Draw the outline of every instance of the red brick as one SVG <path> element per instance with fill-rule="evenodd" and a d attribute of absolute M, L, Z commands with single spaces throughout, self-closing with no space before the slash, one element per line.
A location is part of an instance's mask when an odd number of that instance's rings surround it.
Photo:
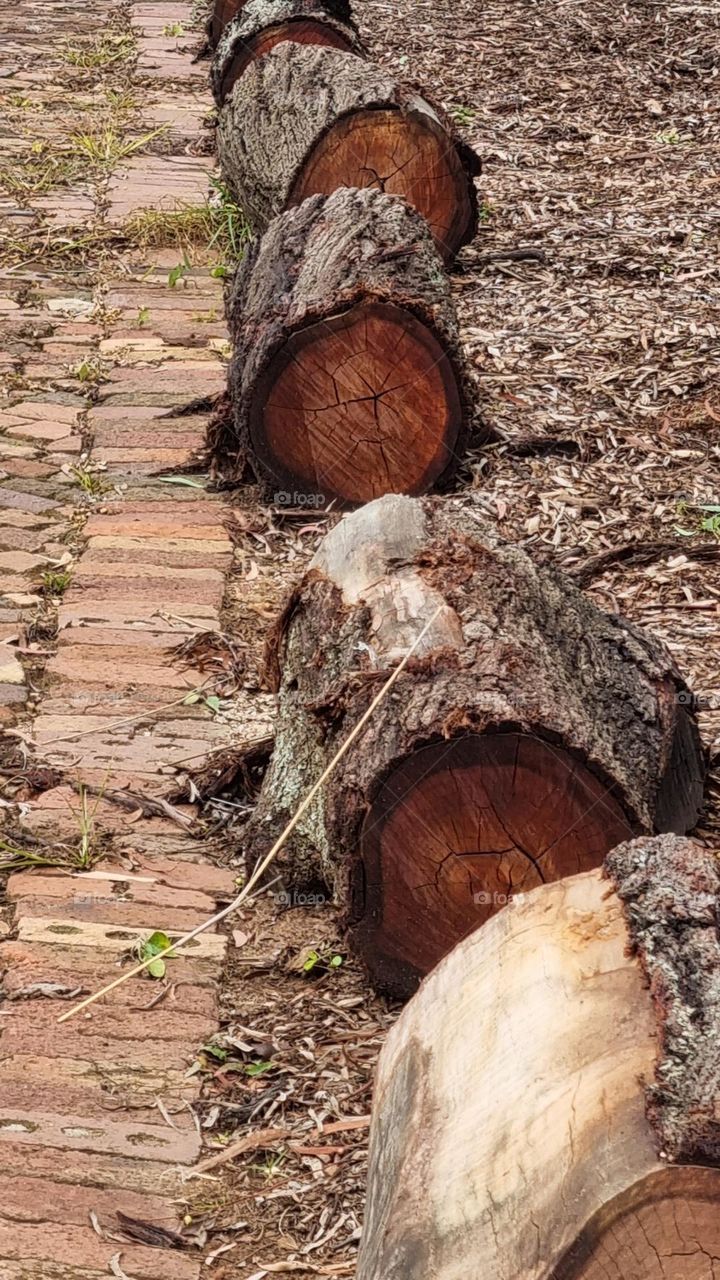
<path fill-rule="evenodd" d="M 104 952 L 100 958 L 90 947 L 72 947 L 72 939 L 64 942 L 60 938 L 54 944 L 11 940 L 0 944 L 0 972 L 9 991 L 32 981 L 55 981 L 54 974 L 68 972 L 74 975 L 74 984 L 94 989 L 97 983 L 100 966 L 104 964 L 103 976 L 108 982 L 123 972 L 115 957 Z M 182 992 L 185 986 L 207 989 L 211 994 L 215 992 L 218 961 L 208 958 L 191 958 L 191 951 L 182 951 L 177 958 L 168 961 L 169 980 L 177 986 L 177 999 L 168 1000 L 168 1009 L 185 1012 Z M 98 1004 L 103 1008 L 108 1001 L 114 1007 L 127 1007 L 139 1013 L 159 991 L 158 982 L 141 975 L 127 981 L 113 993 Z M 131 934 L 125 944 L 125 951 L 129 951 L 139 931 L 127 931 Z M 57 1007 L 58 1017 L 62 1009 Z"/>
<path fill-rule="evenodd" d="M 10 1177 L 0 1175 L 0 1202 L 3 1212 L 17 1222 L 36 1223 L 52 1222 L 80 1226 L 88 1225 L 90 1211 L 95 1212 L 104 1226 L 117 1227 L 115 1215 L 118 1209 L 128 1215 L 174 1230 L 178 1227 L 178 1206 L 169 1198 L 131 1191 L 105 1190 L 99 1187 L 69 1186 L 55 1180 L 20 1176 Z"/>
<path fill-rule="evenodd" d="M 141 931 L 161 928 L 167 923 L 177 930 L 188 931 L 204 921 L 213 911 L 171 906 L 164 910 L 160 905 L 122 900 L 99 894 L 89 885 L 86 892 L 78 891 L 69 899 L 45 898 L 40 896 L 24 897 L 17 903 L 15 917 L 19 921 L 27 917 L 57 920 L 65 917 L 78 921 L 96 922 L 137 929 Z"/>
<path fill-rule="evenodd" d="M 5 1225 L 0 1218 L 0 1258 L 20 1262 L 25 1266 L 35 1260 L 74 1267 L 81 1258 L 83 1268 L 96 1268 L 105 1275 L 110 1275 L 110 1259 L 120 1251 L 123 1269 L 138 1280 L 157 1280 L 159 1268 L 164 1280 L 198 1280 L 200 1273 L 199 1262 L 177 1251 L 164 1250 L 160 1256 L 156 1249 L 133 1245 L 119 1246 L 116 1241 L 101 1240 L 90 1226 L 80 1228 L 45 1223 L 41 1232 L 33 1225 L 26 1226 L 16 1223 Z M 30 1280 L 30 1273 L 23 1273 Z"/>
<path fill-rule="evenodd" d="M 69 680 L 75 680 L 81 688 L 85 681 L 117 687 L 123 681 L 131 685 L 138 684 L 154 687 L 163 687 L 190 691 L 204 683 L 208 676 L 197 670 L 187 667 L 174 667 L 168 662 L 167 666 L 143 664 L 131 655 L 98 650 L 98 656 L 90 659 L 84 649 L 76 650 L 73 645 L 61 645 L 56 655 L 47 665 L 48 675 L 60 675 Z"/>
<path fill-rule="evenodd" d="M 3 486 L 0 490 L 0 511 L 5 507 L 33 513 L 38 513 L 52 509 L 59 509 L 62 504 L 48 497 L 43 497 L 14 490 Z"/>
<path fill-rule="evenodd" d="M 22 1144 L 3 1139 L 0 1143 L 0 1175 L 15 1177 L 20 1169 L 26 1177 L 51 1179 L 59 1183 L 96 1188 L 131 1189 L 143 1193 L 178 1194 L 180 1188 L 176 1170 L 162 1162 L 133 1159 L 118 1155 L 110 1156 L 104 1154 Z M 24 1272 L 19 1280 L 41 1280 Z M 76 1280 L 77 1272 L 73 1271 L 67 1280 Z M 6 1280 L 5 1272 L 1 1272 L 2 1280 Z M 42 1280 L 47 1279 L 44 1270 Z"/>
<path fill-rule="evenodd" d="M 100 567 L 88 565 L 88 572 L 83 574 L 81 584 L 76 573 L 71 587 L 65 596 L 68 604 L 77 602 L 84 597 L 98 601 L 124 601 L 136 604 L 143 601 L 162 611 L 177 611 L 177 603 L 204 604 L 214 604 L 217 608 L 222 603 L 223 581 L 213 581 L 211 577 L 216 571 L 209 570 L 206 576 L 210 581 L 200 581 L 184 578 L 158 581 L 145 572 L 145 566 L 139 567 L 137 576 L 129 580 L 103 572 L 90 573 Z"/>
<path fill-rule="evenodd" d="M 176 909 L 194 909 L 211 915 L 214 910 L 214 899 L 199 890 L 183 888 L 170 888 L 155 881 L 151 882 L 136 873 L 128 872 L 113 873 L 124 878 L 98 879 L 95 874 L 68 875 L 48 870 L 44 872 L 24 872 L 11 875 L 7 884 L 7 896 L 10 901 L 39 896 L 70 902 L 89 893 L 116 901 L 120 899 L 165 908 L 170 912 Z"/>
<path fill-rule="evenodd" d="M 118 1020 L 110 1024 L 115 1028 L 116 1035 L 94 1033 L 95 1023 L 85 1023 L 81 1017 L 64 1024 L 57 1025 L 58 1012 L 53 1010 L 51 1019 L 40 1019 L 36 1014 L 32 1017 L 3 1017 L 3 1052 L 35 1056 L 84 1058 L 100 1065 L 105 1064 L 142 1068 L 185 1070 L 191 1065 L 197 1049 L 217 1028 L 212 1020 L 186 1014 L 174 1014 L 166 1025 L 173 1031 L 172 1035 L 163 1035 L 157 1016 L 163 1011 L 161 1005 L 149 1013 L 128 1015 L 128 1019 L 135 1018 L 137 1035 L 127 1038 L 119 1015 L 125 1011 L 117 1010 Z M 112 1146 L 87 1146 L 94 1150 L 112 1150 Z M 107 976 L 98 974 L 96 984 L 100 986 Z M 46 1136 L 42 1141 L 52 1145 L 55 1139 Z M 160 1158 L 157 1151 L 149 1158 Z"/>

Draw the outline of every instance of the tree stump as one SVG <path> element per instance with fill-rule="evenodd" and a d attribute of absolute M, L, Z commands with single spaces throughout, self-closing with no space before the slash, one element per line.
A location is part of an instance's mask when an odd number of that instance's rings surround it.
<path fill-rule="evenodd" d="M 281 42 L 288 42 L 332 47 L 363 56 L 364 51 L 347 0 L 249 0 L 235 20 L 225 28 L 212 65 L 211 82 L 216 103 L 221 106 L 248 65 Z"/>
<path fill-rule="evenodd" d="M 600 869 L 533 890 L 459 944 L 432 974 L 392 1028 L 380 1059 L 375 1088 L 366 1215 L 357 1280 L 403 1280 L 411 1276 L 450 1280 L 465 1275 L 490 1280 L 717 1280 L 720 1249 L 720 1003 L 718 999 L 720 882 L 717 855 L 674 835 L 626 843 L 609 855 L 606 879 Z"/>
<path fill-rule="evenodd" d="M 467 379 L 449 285 L 424 219 L 404 203 L 373 189 L 341 189 L 329 197 L 315 196 L 275 219 L 259 244 L 250 249 L 239 271 L 227 310 L 235 351 L 229 378 L 235 425 L 220 427 L 213 440 L 216 473 L 237 479 L 246 457 L 277 502 L 323 507 L 332 498 L 343 504 L 359 503 L 391 491 L 421 492 L 450 478 L 464 451 L 469 428 L 472 394 Z"/>
<path fill-rule="evenodd" d="M 251 857 L 268 847 L 367 707 L 388 672 L 439 609 L 432 627 L 401 677 L 303 819 L 286 847 L 286 873 L 299 884 L 321 879 L 332 886 L 349 924 L 349 940 L 379 988 L 403 997 L 460 940 L 520 892 L 598 866 L 611 848 L 634 834 L 691 829 L 702 805 L 704 764 L 690 696 L 664 644 L 620 618 L 603 613 L 560 572 L 536 565 L 518 548 L 499 546 L 460 502 L 387 496 L 346 517 L 327 535 L 286 609 L 270 644 L 269 667 L 280 698 L 275 751 L 245 843 Z"/>
<path fill-rule="evenodd" d="M 215 48 L 219 43 L 227 25 L 241 13 L 248 0 L 214 0 L 206 28 L 208 41 L 211 47 Z"/>
<path fill-rule="evenodd" d="M 477 226 L 477 198 L 472 178 L 480 171 L 476 155 L 457 139 L 448 121 L 413 87 L 400 84 L 391 75 L 360 58 L 341 50 L 284 42 L 247 67 L 221 111 L 217 146 L 225 178 L 254 230 L 262 233 L 274 216 L 314 194 L 329 194 L 341 187 L 374 187 L 405 198 L 424 216 L 446 261 L 474 236 Z"/>

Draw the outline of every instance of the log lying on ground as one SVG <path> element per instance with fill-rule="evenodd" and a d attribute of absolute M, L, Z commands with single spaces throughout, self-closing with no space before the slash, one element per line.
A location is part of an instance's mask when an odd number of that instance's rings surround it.
<path fill-rule="evenodd" d="M 278 501 L 322 506 L 333 497 L 344 503 L 361 502 L 391 491 L 420 492 L 449 479 L 462 456 L 469 428 L 471 392 L 460 351 L 456 319 L 448 282 L 424 219 L 403 202 L 372 189 L 341 189 L 329 197 L 315 196 L 276 219 L 242 264 L 227 309 L 235 353 L 229 377 L 235 424 L 221 425 L 212 442 L 216 473 L 230 479 L 239 476 L 246 457 Z"/>
<path fill-rule="evenodd" d="M 609 883 L 598 870 L 534 890 L 461 943 L 431 975 L 391 1031 L 380 1059 L 375 1090 L 366 1214 L 357 1280 L 405 1280 L 410 1276 L 447 1280 L 468 1276 L 489 1280 L 717 1280 L 720 1255 L 720 973 L 718 857 L 688 840 L 666 836 L 624 844 L 608 858 Z"/>
<path fill-rule="evenodd" d="M 210 46 L 214 48 L 219 44 L 226 26 L 240 14 L 248 0 L 213 0 L 211 11 L 207 23 L 207 35 Z"/>
<path fill-rule="evenodd" d="M 348 516 L 325 538 L 287 608 L 271 646 L 280 695 L 275 752 L 246 841 L 252 857 L 285 823 L 373 697 L 385 676 L 439 607 L 440 612 L 418 652 L 287 845 L 286 875 L 304 883 L 319 878 L 330 884 L 347 915 L 350 943 L 363 958 L 377 987 L 407 995 L 448 950 L 517 893 L 598 866 L 609 850 L 633 834 L 690 830 L 702 805 L 703 759 L 689 695 L 665 646 L 628 622 L 602 612 L 560 573 L 534 565 L 520 549 L 496 545 L 460 501 L 388 496 Z"/>
<path fill-rule="evenodd" d="M 480 170 L 476 155 L 453 135 L 451 127 L 414 87 L 400 84 L 388 73 L 348 52 L 285 42 L 247 67 L 221 111 L 217 145 L 224 175 L 254 230 L 261 233 L 276 214 L 316 193 L 329 194 L 340 187 L 375 187 L 405 198 L 426 217 L 442 255 L 447 259 L 474 236 L 477 225 L 477 200 L 472 177 Z"/>
<path fill-rule="evenodd" d="M 212 66 L 211 79 L 214 96 L 218 107 L 222 105 L 240 76 L 251 62 L 265 54 L 279 43 L 288 42 L 332 47 L 360 55 L 364 52 L 347 0 L 249 0 L 237 18 L 225 28 Z"/>

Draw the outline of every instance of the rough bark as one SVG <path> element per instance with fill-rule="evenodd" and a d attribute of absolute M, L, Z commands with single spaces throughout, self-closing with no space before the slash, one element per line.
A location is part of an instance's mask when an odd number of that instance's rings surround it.
<path fill-rule="evenodd" d="M 471 419 L 474 390 L 460 349 L 458 329 L 449 283 L 423 218 L 403 202 L 372 189 L 341 189 L 329 197 L 314 196 L 274 220 L 260 243 L 252 246 L 238 272 L 229 300 L 228 317 L 235 350 L 229 378 L 235 422 L 217 430 L 211 441 L 216 475 L 237 480 L 247 459 L 270 492 L 317 494 L 316 506 L 334 498 L 346 503 L 367 500 L 390 490 L 420 492 L 449 480 L 463 454 L 471 426 L 479 434 L 481 425 Z M 305 368 L 312 370 L 305 383 L 296 383 Z"/>
<path fill-rule="evenodd" d="M 715 1280 L 720 1249 L 719 1169 L 674 1163 L 646 1105 L 646 1091 L 666 1087 L 667 1026 L 663 994 L 649 989 L 636 947 L 652 935 L 655 960 L 679 981 L 693 973 L 694 1014 L 708 1033 L 704 1041 L 693 1035 L 684 1048 L 683 1087 L 688 1117 L 694 1110 L 693 1072 L 709 1082 L 705 1102 L 720 1113 L 720 1081 L 717 1073 L 718 937 L 698 954 L 684 907 L 701 914 L 697 927 L 709 936 L 708 916 L 718 910 L 718 888 L 708 853 L 691 842 L 667 838 L 629 843 L 614 861 L 615 873 L 640 911 L 639 921 L 629 924 L 625 906 L 600 869 L 531 891 L 466 939 L 435 969 L 392 1029 L 380 1059 L 375 1086 L 366 1213 L 357 1280 L 395 1280 L 432 1276 L 434 1280 L 651 1280 Z"/>
<path fill-rule="evenodd" d="M 364 57 L 364 50 L 347 0 L 248 0 L 238 17 L 225 28 L 212 64 L 211 83 L 216 103 L 221 107 L 240 75 L 251 62 L 282 41 L 297 41 L 307 44 L 328 45 Z"/>
<path fill-rule="evenodd" d="M 214 0 L 206 28 L 208 40 L 211 48 L 215 48 L 220 41 L 226 26 L 240 14 L 248 0 Z"/>
<path fill-rule="evenodd" d="M 274 216 L 314 193 L 330 194 L 335 188 L 375 186 L 407 198 L 427 218 L 443 256 L 448 258 L 473 237 L 477 228 L 477 199 L 473 179 L 480 169 L 476 155 L 454 135 L 452 126 L 416 87 L 399 83 L 388 73 L 350 53 L 331 49 L 283 42 L 247 68 L 220 113 L 218 152 L 225 177 L 255 231 L 262 232 Z"/>
<path fill-rule="evenodd" d="M 717 853 L 671 835 L 626 843 L 614 850 L 607 860 L 607 870 L 625 907 L 634 950 L 648 979 L 659 1029 L 661 1052 L 654 1080 L 648 1091 L 648 1115 L 658 1135 L 659 1146 L 670 1161 L 720 1165 L 720 866 Z"/>
<path fill-rule="evenodd" d="M 542 882 L 598 866 L 611 848 L 635 834 L 691 829 L 701 808 L 704 764 L 689 693 L 663 644 L 621 618 L 603 613 L 559 572 L 534 565 L 520 549 L 499 545 L 460 501 L 384 497 L 342 520 L 325 539 L 287 608 L 273 641 L 279 713 L 275 751 L 246 845 L 258 852 L 285 823 L 367 706 L 382 680 L 439 607 L 440 613 L 408 668 L 297 829 L 288 849 L 287 874 L 300 880 L 321 877 L 332 886 L 350 927 L 350 942 L 364 959 L 377 986 L 403 996 L 459 940 L 516 894 Z"/>

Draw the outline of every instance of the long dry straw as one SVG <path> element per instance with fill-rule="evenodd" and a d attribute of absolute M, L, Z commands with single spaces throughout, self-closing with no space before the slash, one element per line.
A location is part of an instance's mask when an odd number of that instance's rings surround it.
<path fill-rule="evenodd" d="M 391 674 L 311 789 L 279 837 L 268 852 L 258 863 L 238 896 L 227 906 L 198 926 L 178 939 L 163 951 L 146 959 L 116 979 L 59 1016 L 57 1021 L 61 1023 L 76 1015 L 101 998 L 142 972 L 156 961 L 175 952 L 235 911 L 247 898 L 272 862 L 322 787 L 396 681 L 414 652 L 431 627 L 441 610 L 440 605 L 424 626 L 398 665 Z"/>

